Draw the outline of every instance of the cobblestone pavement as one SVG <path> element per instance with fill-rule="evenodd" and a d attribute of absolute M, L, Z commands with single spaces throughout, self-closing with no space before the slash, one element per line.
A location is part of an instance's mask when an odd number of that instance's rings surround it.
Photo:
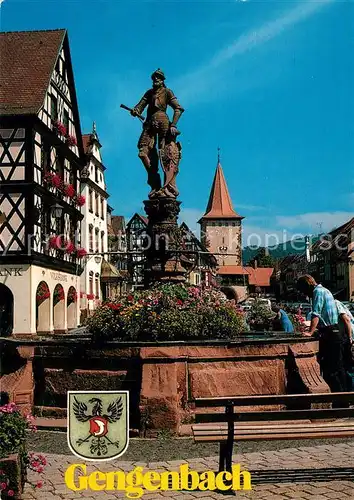
<path fill-rule="evenodd" d="M 258 453 L 249 453 L 241 455 L 234 455 L 233 464 L 241 464 L 241 470 L 308 469 L 317 469 L 333 467 L 354 467 L 354 443 L 283 449 L 279 451 L 265 451 Z M 287 483 L 254 485 L 251 492 L 236 492 L 235 498 L 242 498 L 266 500 L 281 500 L 298 499 L 296 500 L 354 499 L 354 476 L 351 481 L 337 481 L 298 483 Z M 70 464 L 84 462 L 75 456 L 46 454 L 48 464 L 42 478 L 37 475 L 29 475 L 29 479 L 36 483 L 37 479 L 43 479 L 44 484 L 42 488 L 35 490 L 26 484 L 23 500 L 79 499 L 83 498 L 91 500 L 111 500 L 119 498 L 127 498 L 123 492 L 70 491 L 64 484 L 64 472 Z M 87 474 L 97 470 L 105 472 L 114 471 L 132 471 L 134 467 L 141 466 L 146 470 L 153 470 L 158 472 L 178 470 L 181 463 L 188 463 L 190 469 L 200 472 L 208 470 L 216 471 L 218 466 L 218 456 L 184 461 L 152 462 L 130 462 L 118 460 L 100 463 L 94 462 L 87 462 Z M 146 493 L 141 497 L 145 500 L 160 500 L 167 497 L 179 500 L 193 500 L 197 499 L 210 500 L 222 499 L 224 495 L 215 492 L 185 491 L 166 491 L 160 492 Z"/>

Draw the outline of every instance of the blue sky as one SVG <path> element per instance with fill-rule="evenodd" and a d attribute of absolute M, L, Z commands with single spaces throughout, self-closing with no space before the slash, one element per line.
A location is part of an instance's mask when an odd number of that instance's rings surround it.
<path fill-rule="evenodd" d="M 130 217 L 135 211 L 142 212 L 142 202 L 148 191 L 144 170 L 137 156 L 136 144 L 140 131 L 140 122 L 121 109 L 120 104 L 134 105 L 151 83 L 149 74 L 160 66 L 167 76 L 167 84 L 174 92 L 186 110 L 179 123 L 183 153 L 178 182 L 183 209 L 182 216 L 191 227 L 204 212 L 216 166 L 217 146 L 221 147 L 221 160 L 235 209 L 244 216 L 244 242 L 253 231 L 261 236 L 267 233 L 290 236 L 296 233 L 317 233 L 319 229 L 328 230 L 354 215 L 353 175 L 354 157 L 354 5 L 351 0 L 301 1 L 237 0 L 232 2 L 192 1 L 131 1 L 4 0 L 1 5 L 1 30 L 68 28 L 83 132 L 89 132 L 94 119 L 103 146 L 102 153 L 107 170 L 107 183 L 115 213 Z"/>

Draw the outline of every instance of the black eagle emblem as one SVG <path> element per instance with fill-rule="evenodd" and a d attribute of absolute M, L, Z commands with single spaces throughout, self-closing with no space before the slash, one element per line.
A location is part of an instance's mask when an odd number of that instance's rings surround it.
<path fill-rule="evenodd" d="M 109 433 L 109 424 L 119 421 L 123 413 L 124 405 L 121 397 L 111 402 L 108 406 L 105 413 L 103 413 L 103 404 L 101 399 L 96 397 L 92 398 L 88 401 L 92 406 L 91 413 L 88 413 L 88 407 L 86 403 L 78 400 L 75 395 L 72 408 L 75 416 L 78 421 L 83 423 L 88 422 L 89 424 L 88 434 L 85 438 L 81 438 L 76 441 L 77 445 L 80 446 L 86 442 L 90 442 L 90 452 L 94 455 L 100 456 L 107 454 L 109 446 L 115 446 L 119 449 L 119 441 L 111 441 L 108 435 Z"/>

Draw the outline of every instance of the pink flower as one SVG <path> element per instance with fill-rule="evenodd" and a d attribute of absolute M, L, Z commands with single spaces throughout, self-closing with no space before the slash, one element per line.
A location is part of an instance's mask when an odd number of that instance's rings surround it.
<path fill-rule="evenodd" d="M 76 199 L 76 201 L 77 205 L 81 207 L 81 206 L 85 205 L 86 200 L 85 196 L 81 195 L 78 195 Z"/>
<path fill-rule="evenodd" d="M 75 194 L 75 190 L 73 185 L 71 184 L 65 186 L 64 191 L 65 195 L 69 197 L 69 198 L 73 198 Z"/>
<path fill-rule="evenodd" d="M 60 175 L 56 174 L 57 175 L 53 175 L 52 180 L 52 185 L 58 189 L 62 187 L 63 183 L 62 178 L 61 179 Z"/>
<path fill-rule="evenodd" d="M 66 253 L 70 254 L 74 253 L 75 249 L 75 246 L 73 242 L 69 241 L 67 242 L 66 243 Z"/>
<path fill-rule="evenodd" d="M 0 490 L 5 490 L 7 486 L 8 485 L 4 482 L 3 481 L 0 485 Z"/>
<path fill-rule="evenodd" d="M 14 491 L 12 490 L 8 490 L 7 494 L 9 494 L 7 495 L 11 497 L 14 496 Z"/>
<path fill-rule="evenodd" d="M 67 143 L 69 146 L 73 146 L 77 145 L 77 141 L 75 136 L 71 135 L 68 135 L 67 138 Z"/>
<path fill-rule="evenodd" d="M 36 485 L 37 488 L 42 488 L 43 484 L 43 482 L 42 481 L 38 481 Z"/>
<path fill-rule="evenodd" d="M 57 120 L 53 123 L 53 127 L 62 135 L 66 135 L 67 131 L 67 130 L 64 124 L 58 120 Z"/>
<path fill-rule="evenodd" d="M 6 473 L 2 470 L 0 470 L 0 475 L 4 475 Z"/>
<path fill-rule="evenodd" d="M 77 251 L 77 257 L 80 258 L 85 257 L 87 255 L 87 251 L 83 248 L 78 248 Z"/>

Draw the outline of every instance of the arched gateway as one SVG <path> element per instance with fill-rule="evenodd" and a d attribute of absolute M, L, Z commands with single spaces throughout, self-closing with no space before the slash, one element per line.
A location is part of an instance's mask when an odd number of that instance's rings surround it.
<path fill-rule="evenodd" d="M 50 292 L 47 282 L 41 281 L 37 287 L 36 296 L 36 329 L 38 333 L 46 334 L 50 332 Z"/>
<path fill-rule="evenodd" d="M 54 332 L 61 333 L 65 332 L 66 328 L 65 323 L 65 294 L 62 285 L 57 284 L 54 290 L 53 295 L 53 316 Z"/>
<path fill-rule="evenodd" d="M 14 298 L 12 293 L 10 289 L 4 284 L 0 284 L 0 336 L 11 336 L 13 329 L 13 320 L 14 302 Z"/>
<path fill-rule="evenodd" d="M 67 300 L 67 327 L 68 329 L 72 329 L 77 327 L 77 293 L 74 287 L 72 286 L 71 286 L 68 291 Z"/>

